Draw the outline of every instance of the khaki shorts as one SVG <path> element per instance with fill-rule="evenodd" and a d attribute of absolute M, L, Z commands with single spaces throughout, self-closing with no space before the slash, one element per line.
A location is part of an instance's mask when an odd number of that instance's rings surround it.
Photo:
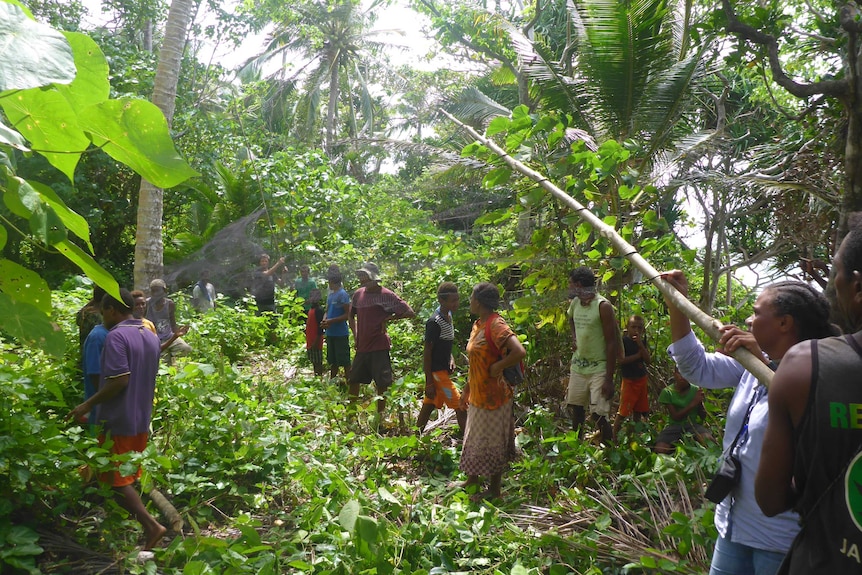
<path fill-rule="evenodd" d="M 605 417 L 609 417 L 611 412 L 611 402 L 602 395 L 602 389 L 605 379 L 605 373 L 591 374 L 580 374 L 573 371 L 570 376 L 566 404 L 589 408 L 590 413 Z"/>

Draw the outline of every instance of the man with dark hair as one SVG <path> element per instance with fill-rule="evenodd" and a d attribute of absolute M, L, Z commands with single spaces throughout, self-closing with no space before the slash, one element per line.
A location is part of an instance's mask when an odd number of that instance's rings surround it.
<path fill-rule="evenodd" d="M 594 274 L 590 268 L 582 266 L 569 272 L 569 294 L 572 300 L 567 313 L 573 340 L 572 349 L 571 372 L 566 402 L 569 408 L 574 430 L 581 436 L 587 407 L 589 407 L 592 417 L 600 431 L 603 441 L 610 442 L 614 434 L 609 419 L 614 391 L 614 375 L 618 351 L 617 329 L 613 306 L 603 297 L 597 294 Z"/>
<path fill-rule="evenodd" d="M 92 298 L 76 313 L 76 321 L 79 331 L 79 345 L 82 351 L 86 339 L 91 330 L 96 326 L 102 324 L 102 319 L 100 311 L 101 300 L 105 293 L 105 289 L 93 283 L 93 293 Z"/>
<path fill-rule="evenodd" d="M 72 410 L 68 417 L 78 419 L 94 409 L 93 423 L 101 428 L 100 443 L 110 439 L 111 451 L 117 455 L 133 451 L 142 452 L 147 445 L 159 359 L 159 341 L 157 336 L 143 326 L 141 320 L 134 318 L 132 312 L 134 301 L 129 291 L 120 289 L 121 301 L 105 294 L 101 308 L 105 326 L 108 330 L 101 362 L 100 386 L 95 394 Z M 126 477 L 118 470 L 100 475 L 100 480 L 112 484 L 118 503 L 140 522 L 145 532 L 145 550 L 152 549 L 166 533 L 166 528 L 160 524 L 148 512 L 133 485 L 140 475 L 140 469 Z"/>
<path fill-rule="evenodd" d="M 199 281 L 194 285 L 192 293 L 192 306 L 201 313 L 205 313 L 215 309 L 217 296 L 214 286 L 209 280 L 210 274 L 209 269 L 203 269 L 200 274 Z"/>
<path fill-rule="evenodd" d="M 84 342 L 82 350 L 82 363 L 84 382 L 84 400 L 88 399 L 94 395 L 98 389 L 101 370 L 101 358 L 106 338 L 108 334 L 108 330 L 103 323 L 99 323 L 91 329 Z M 101 311 L 97 317 L 101 318 Z M 92 414 L 90 414 L 90 422 L 92 419 Z"/>
<path fill-rule="evenodd" d="M 360 384 L 375 382 L 378 395 L 383 396 L 393 382 L 390 355 L 391 341 L 386 331 L 386 324 L 390 321 L 415 317 L 415 313 L 410 306 L 393 292 L 380 285 L 379 269 L 375 264 L 368 262 L 355 272 L 361 287 L 353 295 L 348 321 L 356 343 L 356 353 L 349 376 L 349 392 L 352 398 L 358 397 Z M 378 415 L 385 411 L 386 399 L 381 397 L 377 404 Z"/>
<path fill-rule="evenodd" d="M 337 267 L 333 270 L 332 265 L 327 275 L 329 290 L 326 303 L 326 315 L 320 325 L 324 329 L 327 349 L 327 360 L 330 367 L 330 376 L 333 380 L 338 374 L 339 367 L 343 367 L 344 375 L 344 385 L 347 385 L 351 366 L 348 319 L 350 307 L 350 297 L 344 289 L 342 283 L 342 277 Z"/>
<path fill-rule="evenodd" d="M 456 411 L 456 416 L 461 432 L 463 433 L 466 421 L 466 411 L 460 407 L 461 395 L 451 380 L 450 374 L 454 369 L 454 359 L 452 353 L 455 332 L 452 317 L 453 312 L 457 310 L 459 303 L 459 296 L 456 284 L 449 282 L 443 282 L 438 287 L 437 293 L 439 306 L 426 323 L 424 341 L 423 366 L 425 377 L 424 400 L 417 419 L 417 426 L 420 433 L 424 430 L 434 409 L 440 409 L 445 405 Z"/>
<path fill-rule="evenodd" d="M 281 277 L 275 274 L 284 263 L 284 257 L 280 257 L 273 266 L 270 267 L 270 256 L 264 253 L 259 256 L 258 267 L 253 273 L 252 280 L 252 292 L 255 299 L 259 315 L 266 312 L 274 314 L 276 312 L 275 293 L 275 289 L 276 283 L 281 284 Z"/>
<path fill-rule="evenodd" d="M 862 383 L 859 378 L 862 368 L 862 330 L 852 334 L 799 343 L 785 354 L 773 378 L 768 394 L 769 416 L 755 483 L 755 496 L 761 509 L 768 517 L 792 508 L 801 516 L 802 527 L 778 573 L 814 575 L 862 573 L 862 407 Z M 862 228 L 856 227 L 844 238 L 833 261 L 831 281 L 834 287 L 837 307 L 846 324 L 858 330 L 862 327 Z"/>
<path fill-rule="evenodd" d="M 168 365 L 172 364 L 174 356 L 189 353 L 192 348 L 181 337 L 190 330 L 188 325 L 178 326 L 176 319 L 176 305 L 167 295 L 166 283 L 161 279 L 153 279 L 150 284 L 150 297 L 147 301 L 145 317 L 156 326 L 156 334 L 163 345 L 162 355 Z"/>
<path fill-rule="evenodd" d="M 295 279 L 294 286 L 297 296 L 303 298 L 303 308 L 306 313 L 306 315 L 311 308 L 312 304 L 310 296 L 313 289 L 317 289 L 317 285 L 316 280 L 310 278 L 310 269 L 308 265 L 304 264 L 299 267 L 300 277 Z"/>

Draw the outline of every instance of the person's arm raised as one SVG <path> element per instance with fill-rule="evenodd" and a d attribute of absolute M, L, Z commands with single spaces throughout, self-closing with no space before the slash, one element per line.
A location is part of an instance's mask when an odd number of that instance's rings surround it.
<path fill-rule="evenodd" d="M 691 332 L 691 327 L 689 318 L 676 306 L 672 300 L 665 296 L 665 302 L 667 306 L 670 318 L 671 333 L 672 341 L 676 342 L 686 336 Z M 680 270 L 673 270 L 660 275 L 666 281 L 680 293 L 684 297 L 688 297 L 688 282 L 684 273 Z"/>

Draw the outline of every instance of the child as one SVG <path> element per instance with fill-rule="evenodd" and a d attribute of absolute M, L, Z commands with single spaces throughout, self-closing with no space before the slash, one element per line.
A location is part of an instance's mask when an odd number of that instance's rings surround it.
<path fill-rule="evenodd" d="M 347 320 L 350 312 L 350 297 L 342 286 L 342 277 L 339 272 L 331 270 L 327 276 L 330 293 L 327 298 L 325 319 L 321 323 L 321 327 L 325 330 L 327 347 L 327 360 L 331 370 L 330 377 L 334 378 L 338 375 L 338 367 L 344 367 L 344 385 L 346 386 L 349 375 L 351 363 L 349 341 L 349 329 Z"/>
<path fill-rule="evenodd" d="M 323 353 L 324 332 L 321 326 L 324 316 L 324 311 L 320 305 L 321 295 L 319 289 L 312 288 L 308 296 L 309 309 L 306 324 L 306 342 L 307 356 L 314 368 L 314 374 L 319 376 L 324 374 Z"/>
<path fill-rule="evenodd" d="M 449 282 L 442 282 L 438 288 L 438 308 L 427 321 L 425 328 L 423 366 L 425 377 L 424 399 L 417 421 L 419 432 L 423 431 L 433 410 L 442 408 L 444 404 L 455 410 L 458 423 L 463 435 L 466 421 L 466 411 L 460 408 L 460 394 L 451 381 L 450 374 L 454 369 L 454 360 L 452 354 L 454 335 L 454 327 L 452 323 L 452 314 L 459 306 L 459 297 L 456 284 Z"/>
<path fill-rule="evenodd" d="M 648 417 L 649 411 L 647 366 L 650 362 L 651 356 L 646 344 L 645 327 L 644 319 L 638 315 L 632 315 L 628 320 L 626 333 L 623 337 L 623 355 L 620 359 L 622 380 L 619 409 L 614 422 L 613 437 L 615 442 L 624 419 L 634 412 L 634 421 L 638 422 Z"/>
<path fill-rule="evenodd" d="M 690 384 L 675 367 L 674 374 L 674 383 L 663 389 L 659 397 L 659 403 L 665 405 L 672 422 L 662 430 L 656 440 L 655 451 L 662 454 L 673 454 L 673 445 L 680 440 L 685 433 L 692 433 L 700 444 L 704 444 L 706 440 L 713 440 L 708 430 L 695 421 L 703 414 L 703 391 L 699 388 Z"/>

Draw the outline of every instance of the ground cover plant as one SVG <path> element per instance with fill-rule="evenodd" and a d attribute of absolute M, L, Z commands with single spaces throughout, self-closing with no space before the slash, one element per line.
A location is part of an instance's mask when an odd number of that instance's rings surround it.
<path fill-rule="evenodd" d="M 314 377 L 285 318 L 280 347 L 265 348 L 257 318 L 237 304 L 193 320 L 188 340 L 197 351 L 159 374 L 151 446 L 123 463 L 143 466 L 142 491 L 161 491 L 184 518 L 185 526 L 144 562 L 137 561 L 138 524 L 106 498 L 106 489 L 82 477 L 82 468 L 108 469 L 112 459 L 84 427 L 62 420 L 81 392 L 74 350 L 61 362 L 51 362 L 41 353 L 4 346 L 0 368 L 5 423 L 0 444 L 0 466 L 11 481 L 4 482 L 0 512 L 0 558 L 5 572 L 82 573 L 544 573 L 701 572 L 714 539 L 711 504 L 702 503 L 703 471 L 713 469 L 718 447 L 686 445 L 673 457 L 656 456 L 648 449 L 653 435 L 663 423 L 657 415 L 650 426 L 629 429 L 618 446 L 602 448 L 576 439 L 553 397 L 529 402 L 529 381 L 518 402 L 518 443 L 523 455 L 504 479 L 504 498 L 494 504 L 472 502 L 459 485 L 459 440 L 451 413 L 432 423 L 430 431 L 418 437 L 412 428 L 422 388 L 421 361 L 407 337 L 421 339 L 420 323 L 406 325 L 394 335 L 396 376 L 387 419 L 378 422 L 370 390 L 365 390 L 362 403 L 350 405 L 337 381 Z M 58 318 L 71 337 L 73 311 L 86 300 L 86 287 L 54 292 Z M 253 344 L 233 357 L 213 352 L 224 330 Z"/>

